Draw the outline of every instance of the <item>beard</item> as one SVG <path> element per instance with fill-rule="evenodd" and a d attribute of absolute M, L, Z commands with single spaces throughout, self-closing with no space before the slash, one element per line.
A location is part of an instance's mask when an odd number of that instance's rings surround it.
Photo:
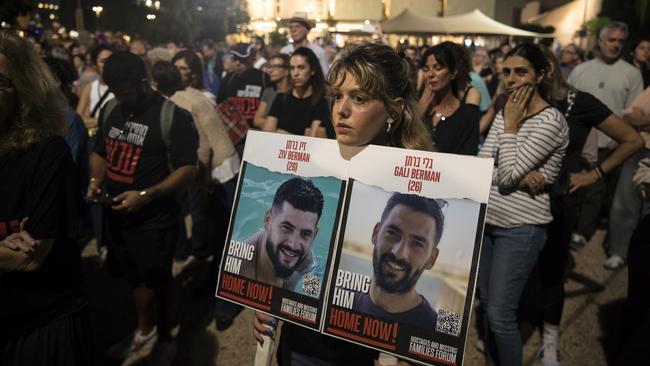
<path fill-rule="evenodd" d="M 276 276 L 280 278 L 285 279 L 292 275 L 305 259 L 306 255 L 301 251 L 298 256 L 298 259 L 294 265 L 289 267 L 282 263 L 279 258 L 279 251 L 283 249 L 290 252 L 296 252 L 288 246 L 282 243 L 276 246 L 272 241 L 268 238 L 266 242 L 266 247 L 267 253 L 273 265 Z"/>
<path fill-rule="evenodd" d="M 385 253 L 379 256 L 376 247 L 373 253 L 373 266 L 374 276 L 380 288 L 389 293 L 405 293 L 413 289 L 425 268 L 421 268 L 413 272 L 412 271 L 412 266 L 406 262 L 398 259 L 390 252 Z M 392 262 L 403 268 L 406 275 L 400 279 L 394 274 L 384 271 L 383 265 L 388 262 Z"/>

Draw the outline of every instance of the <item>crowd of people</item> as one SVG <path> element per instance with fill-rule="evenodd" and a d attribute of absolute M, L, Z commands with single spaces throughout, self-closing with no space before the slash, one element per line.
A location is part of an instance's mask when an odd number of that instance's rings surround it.
<path fill-rule="evenodd" d="M 194 281 L 200 268 L 218 269 L 248 129 L 336 139 L 347 159 L 369 144 L 491 158 L 495 163 L 478 273 L 479 343 L 489 365 L 522 365 L 522 347 L 517 315 L 521 296 L 534 270 L 540 271 L 543 319 L 539 357 L 543 366 L 560 365 L 559 346 L 566 271 L 571 249 L 578 252 L 590 241 L 598 225 L 607 229 L 605 268 L 615 271 L 630 262 L 629 296 L 625 327 L 630 338 L 641 328 L 648 309 L 645 258 L 649 258 L 647 188 L 650 183 L 650 39 L 631 39 L 626 24 L 612 21 L 598 33 L 596 49 L 587 55 L 573 43 L 556 52 L 538 44 L 503 45 L 491 50 L 446 42 L 430 47 L 397 47 L 365 42 L 338 49 L 333 45 L 310 42 L 307 36 L 314 23 L 300 14 L 288 21 L 291 42 L 280 49 L 267 48 L 263 37 L 229 47 L 206 40 L 191 46 L 174 43 L 151 48 L 141 39 L 128 43 L 97 39 L 95 44 L 43 44 L 0 33 L 0 172 L 5 178 L 0 185 L 4 200 L 0 208 L 0 324 L 0 365 L 90 365 L 95 359 L 92 337 L 87 298 L 81 288 L 80 248 L 92 237 L 96 241 L 98 257 L 111 274 L 128 279 L 137 315 L 133 333 L 110 350 L 125 366 L 156 357 L 163 365 L 173 362 L 174 286 Z M 286 323 L 279 342 L 278 365 L 373 364 L 379 353 Z M 216 299 L 213 316 L 220 331 L 229 327 L 242 308 Z M 252 326 L 259 342 L 276 331 L 277 319 L 258 313 Z"/>

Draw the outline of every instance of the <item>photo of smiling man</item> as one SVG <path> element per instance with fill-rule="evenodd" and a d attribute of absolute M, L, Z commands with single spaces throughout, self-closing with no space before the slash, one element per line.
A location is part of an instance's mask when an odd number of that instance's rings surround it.
<path fill-rule="evenodd" d="M 444 226 L 444 215 L 441 208 L 442 202 L 412 194 L 393 193 L 386 204 L 380 219 L 374 226 L 371 240 L 374 247 L 372 255 L 372 278 L 369 293 L 359 293 L 355 298 L 353 310 L 427 329 L 436 329 L 437 314 L 425 297 L 416 291 L 415 286 L 424 271 L 429 270 L 434 266 L 439 252 L 437 246 L 441 238 Z"/>
<path fill-rule="evenodd" d="M 286 289 L 293 289 L 299 279 L 311 268 L 313 261 L 312 244 L 318 232 L 318 222 L 322 213 L 324 201 L 321 191 L 309 180 L 295 177 L 286 181 L 279 186 L 274 196 L 272 206 L 266 211 L 262 229 L 244 242 L 255 247 L 252 260 L 245 262 L 242 266 L 240 274 L 245 277 Z"/>

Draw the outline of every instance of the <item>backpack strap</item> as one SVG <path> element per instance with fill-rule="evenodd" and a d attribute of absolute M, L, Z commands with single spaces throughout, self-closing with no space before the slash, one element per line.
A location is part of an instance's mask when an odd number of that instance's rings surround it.
<path fill-rule="evenodd" d="M 171 130 L 173 122 L 174 117 L 175 105 L 171 100 L 166 99 L 163 103 L 161 109 L 160 118 L 160 122 L 161 134 L 163 142 L 166 148 L 167 156 L 167 164 L 170 172 L 172 172 L 174 169 L 171 162 Z"/>
<path fill-rule="evenodd" d="M 91 113 L 91 117 L 95 117 L 101 108 L 104 101 L 108 96 L 110 93 L 108 89 L 101 95 L 101 96 L 99 100 L 93 109 Z"/>
<path fill-rule="evenodd" d="M 108 130 L 107 126 L 106 121 L 108 117 L 117 105 L 117 101 L 115 98 L 111 98 L 102 108 L 104 113 L 100 113 L 100 120 L 98 124 L 102 129 L 103 134 L 105 139 L 106 135 L 107 137 Z"/>

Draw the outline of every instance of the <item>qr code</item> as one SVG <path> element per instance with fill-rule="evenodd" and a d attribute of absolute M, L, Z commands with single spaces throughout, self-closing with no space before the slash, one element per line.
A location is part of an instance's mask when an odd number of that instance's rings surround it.
<path fill-rule="evenodd" d="M 321 287 L 319 278 L 317 276 L 309 275 L 305 275 L 303 281 L 303 285 L 302 289 L 303 293 L 312 296 L 318 296 L 320 292 L 320 287 Z"/>
<path fill-rule="evenodd" d="M 438 312 L 437 322 L 436 327 L 436 331 L 450 335 L 458 336 L 460 332 L 460 314 L 456 313 L 442 309 L 441 308 Z"/>

